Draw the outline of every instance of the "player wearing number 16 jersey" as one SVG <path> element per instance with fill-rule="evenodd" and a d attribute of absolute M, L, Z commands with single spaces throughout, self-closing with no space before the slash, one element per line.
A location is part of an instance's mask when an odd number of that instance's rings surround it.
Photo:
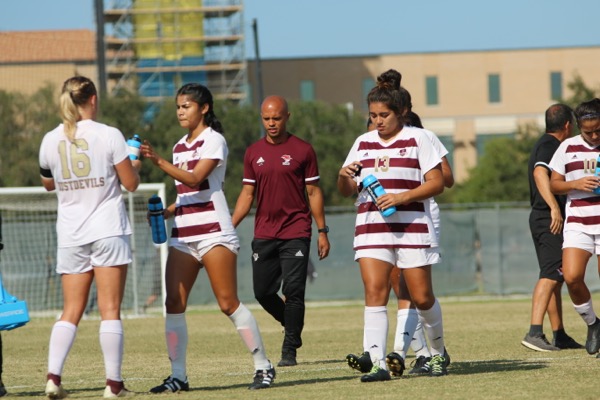
<path fill-rule="evenodd" d="M 58 245 L 56 270 L 61 276 L 64 304 L 60 320 L 53 325 L 49 346 L 47 382 L 45 392 L 49 398 L 63 398 L 68 395 L 62 386 L 61 377 L 65 361 L 75 339 L 78 324 L 84 312 L 92 282 L 96 280 L 98 303 L 101 319 L 99 337 L 105 365 L 106 383 L 104 397 L 122 397 L 132 393 L 125 389 L 121 375 L 123 352 L 123 327 L 120 317 L 120 308 L 123 297 L 127 273 L 127 265 L 131 260 L 130 236 L 131 228 L 122 198 L 121 185 L 130 191 L 135 191 L 139 184 L 140 160 L 130 160 L 125 139 L 119 130 L 95 121 L 98 109 L 98 99 L 96 89 L 92 81 L 84 77 L 76 76 L 65 81 L 60 98 L 60 108 L 63 124 L 45 135 L 40 148 L 39 161 L 42 184 L 49 191 L 56 190 L 58 199 L 57 239 Z"/>

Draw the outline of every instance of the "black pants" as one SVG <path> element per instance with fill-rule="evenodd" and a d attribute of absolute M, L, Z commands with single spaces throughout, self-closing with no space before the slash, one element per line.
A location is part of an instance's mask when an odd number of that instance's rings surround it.
<path fill-rule="evenodd" d="M 285 240 L 276 240 L 254 239 L 252 245 L 253 286 L 255 298 L 265 310 L 285 327 L 285 335 L 282 347 L 282 353 L 289 353 L 296 354 L 296 349 L 302 346 L 301 334 L 304 326 L 306 281 L 310 247 L 310 238 L 305 238 Z M 278 292 L 280 288 L 284 299 L 279 296 Z"/>

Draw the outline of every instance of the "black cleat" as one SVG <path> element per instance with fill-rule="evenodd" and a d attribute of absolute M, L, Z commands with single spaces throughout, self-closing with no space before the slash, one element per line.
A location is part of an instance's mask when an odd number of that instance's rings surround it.
<path fill-rule="evenodd" d="M 256 370 L 254 375 L 253 382 L 247 389 L 253 390 L 269 388 L 274 381 L 276 376 L 276 371 L 272 366 L 270 369 L 264 370 Z"/>
<path fill-rule="evenodd" d="M 405 369 L 405 365 L 404 360 L 398 353 L 392 352 L 386 356 L 386 364 L 389 371 L 392 375 L 398 377 L 402 376 Z"/>
<path fill-rule="evenodd" d="M 448 374 L 446 366 L 446 360 L 443 356 L 439 355 L 434 355 L 429 363 L 431 371 L 430 372 L 430 376 L 435 377 L 443 376 Z"/>
<path fill-rule="evenodd" d="M 368 351 L 364 351 L 359 357 L 353 354 L 348 354 L 346 357 L 347 362 L 350 367 L 362 373 L 366 373 L 370 372 L 373 367 L 373 364 Z"/>
<path fill-rule="evenodd" d="M 559 340 L 555 339 L 554 339 L 552 344 L 556 347 L 560 349 L 584 349 L 582 348 L 586 347 L 577 342 L 571 337 L 567 335 L 567 338 Z"/>
<path fill-rule="evenodd" d="M 375 365 L 368 374 L 361 376 L 361 382 L 368 382 L 387 381 L 391 380 L 390 373 L 386 370 L 376 365 Z"/>
<path fill-rule="evenodd" d="M 594 354 L 598 352 L 600 348 L 600 319 L 597 318 L 593 324 L 588 326 L 588 330 L 586 344 L 586 349 L 589 354 Z"/>
<path fill-rule="evenodd" d="M 162 384 L 150 389 L 150 393 L 158 394 L 161 393 L 176 393 L 182 391 L 189 391 L 189 385 L 187 377 L 184 381 L 178 379 L 171 376 L 167 377 L 169 378 L 164 379 Z"/>
<path fill-rule="evenodd" d="M 410 375 L 427 375 L 430 373 L 430 369 L 429 362 L 431 361 L 431 357 L 420 356 L 412 361 L 411 365 L 412 369 L 407 373 Z"/>

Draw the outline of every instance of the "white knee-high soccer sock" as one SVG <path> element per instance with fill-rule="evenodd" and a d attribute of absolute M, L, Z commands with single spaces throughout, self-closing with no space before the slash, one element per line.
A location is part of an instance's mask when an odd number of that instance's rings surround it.
<path fill-rule="evenodd" d="M 406 359 L 406 354 L 411 344 L 412 338 L 418 322 L 418 315 L 415 309 L 401 309 L 397 311 L 397 321 L 394 344 L 394 352 L 398 353 L 403 359 Z"/>
<path fill-rule="evenodd" d="M 238 309 L 228 317 L 232 321 L 238 332 L 242 340 L 252 355 L 254 362 L 255 370 L 262 370 L 272 368 L 271 364 L 267 358 L 261 334 L 259 330 L 257 322 L 251 312 L 240 302 Z"/>
<path fill-rule="evenodd" d="M 77 326 L 69 322 L 63 321 L 57 321 L 54 325 L 51 334 L 49 345 L 48 368 L 49 373 L 60 376 L 62 373 L 65 361 L 75 339 L 77 331 Z"/>
<path fill-rule="evenodd" d="M 100 325 L 99 334 L 99 339 L 104 359 L 106 378 L 113 381 L 122 382 L 121 369 L 122 365 L 124 341 L 123 325 L 121 320 L 103 320 Z"/>
<path fill-rule="evenodd" d="M 188 342 L 188 333 L 185 313 L 179 314 L 167 314 L 165 322 L 165 333 L 168 353 L 171 364 L 172 372 L 171 376 L 185 382 L 186 376 L 186 354 Z"/>
<path fill-rule="evenodd" d="M 364 328 L 366 344 L 366 350 L 370 352 L 371 359 L 374 365 L 378 365 L 382 368 L 386 369 L 385 361 L 386 351 L 386 346 L 389 322 L 388 323 L 387 308 L 384 306 L 368 307 L 367 305 L 364 312 Z"/>
<path fill-rule="evenodd" d="M 591 297 L 588 302 L 578 305 L 573 304 L 575 311 L 580 315 L 587 325 L 591 325 L 596 322 L 597 316 L 593 308 Z"/>
<path fill-rule="evenodd" d="M 436 299 L 433 306 L 427 310 L 417 310 L 423 319 L 423 325 L 428 337 L 432 355 L 443 355 L 444 351 L 443 324 L 441 307 L 437 299 Z"/>
<path fill-rule="evenodd" d="M 423 327 L 422 318 L 419 314 L 417 325 L 410 345 L 411 349 L 415 352 L 416 358 L 421 356 L 426 357 L 431 357 L 431 353 L 430 353 L 426 339 L 425 333 Z"/>

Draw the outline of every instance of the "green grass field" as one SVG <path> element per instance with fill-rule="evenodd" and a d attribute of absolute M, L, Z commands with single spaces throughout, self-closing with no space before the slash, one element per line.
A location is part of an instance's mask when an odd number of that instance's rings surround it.
<path fill-rule="evenodd" d="M 437 378 L 404 376 L 388 382 L 360 383 L 359 373 L 350 369 L 344 361 L 348 352 L 361 352 L 363 315 L 363 306 L 359 303 L 324 303 L 308 305 L 303 339 L 305 344 L 298 352 L 298 367 L 277 368 L 277 378 L 272 388 L 258 391 L 247 391 L 253 372 L 251 359 L 230 321 L 214 308 L 189 311 L 187 320 L 189 329 L 188 372 L 191 391 L 175 395 L 178 400 L 191 399 L 485 399 L 600 399 L 600 391 L 594 383 L 600 368 L 600 361 L 583 350 L 567 350 L 550 353 L 538 353 L 525 348 L 519 343 L 528 329 L 531 302 L 527 299 L 458 299 L 442 298 L 446 343 L 452 360 L 448 376 Z M 54 319 L 37 317 L 24 327 L 2 333 L 4 345 L 4 381 L 11 397 L 28 398 L 42 398 L 45 381 L 49 335 Z M 149 388 L 161 382 L 170 372 L 164 341 L 164 322 L 159 310 L 147 317 L 126 319 L 124 323 L 126 340 L 123 373 L 128 388 L 138 393 L 135 398 L 146 399 L 168 396 L 146 394 Z M 99 321 L 93 318 L 81 322 L 76 341 L 68 358 L 63 375 L 63 384 L 72 398 L 101 398 L 104 387 L 104 369 L 98 341 Z M 274 363 L 278 362 L 282 336 L 281 327 L 260 308 L 251 307 L 260 325 L 269 356 Z M 564 315 L 567 332 L 584 344 L 587 330 L 565 295 Z M 394 305 L 391 301 L 389 308 L 391 317 L 388 352 L 391 348 L 395 328 Z M 545 326 L 546 334 L 552 336 L 547 320 Z M 595 294 L 595 303 L 600 305 L 600 298 Z"/>

